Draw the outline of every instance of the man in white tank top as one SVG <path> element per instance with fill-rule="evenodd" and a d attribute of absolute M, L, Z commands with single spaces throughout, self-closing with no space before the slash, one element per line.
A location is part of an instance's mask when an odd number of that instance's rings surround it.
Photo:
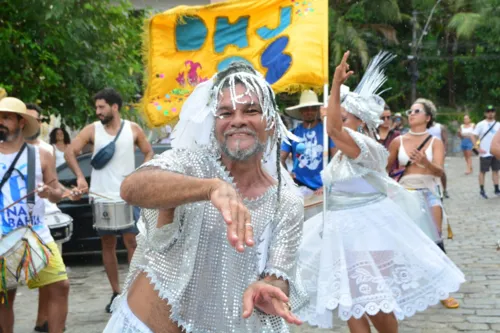
<path fill-rule="evenodd" d="M 122 120 L 119 113 L 122 105 L 122 98 L 114 89 L 106 88 L 97 93 L 94 97 L 96 109 L 96 114 L 100 121 L 95 122 L 85 127 L 72 142 L 66 151 L 65 155 L 66 161 L 77 177 L 78 190 L 82 193 L 90 192 L 91 200 L 102 202 L 123 202 L 120 196 L 120 187 L 124 178 L 135 170 L 135 145 L 139 148 L 145 156 L 145 162 L 153 158 L 153 150 L 142 129 L 135 123 L 125 120 L 119 136 L 115 143 L 115 152 L 110 161 L 100 170 L 92 169 L 90 191 L 86 180 L 76 160 L 76 155 L 88 144 L 94 144 L 94 155 L 114 139 L 120 130 Z M 110 230 L 96 229 L 101 238 L 103 263 L 112 289 L 113 295 L 110 302 L 105 308 L 107 312 L 111 312 L 110 306 L 113 300 L 120 292 L 120 286 L 118 276 L 118 264 L 116 254 L 117 235 L 121 235 L 128 252 L 129 263 L 136 247 L 136 241 L 135 237 L 138 232 L 135 224 L 131 227 L 119 230 Z M 129 224 L 133 221 L 120 221 L 125 225 Z"/>
<path fill-rule="evenodd" d="M 445 150 L 445 157 L 447 153 L 448 141 L 448 133 L 446 127 L 441 124 L 436 122 L 436 123 L 427 130 L 429 134 L 440 139 L 443 143 Z M 447 190 L 447 177 L 445 171 L 441 177 L 441 181 L 443 186 L 443 197 L 445 198 L 449 198 L 449 196 Z"/>
<path fill-rule="evenodd" d="M 2 226 L 1 233 L 3 238 L 15 230 L 29 226 L 47 246 L 52 252 L 47 266 L 38 272 L 38 276 L 28 280 L 29 289 L 37 288 L 47 296 L 48 329 L 54 333 L 63 333 L 68 309 L 69 284 L 66 269 L 57 246 L 44 222 L 44 203 L 41 199 L 47 199 L 54 203 L 60 201 L 63 195 L 61 185 L 58 181 L 53 156 L 48 152 L 35 147 L 35 186 L 38 186 L 34 206 L 30 209 L 26 200 L 18 201 L 27 194 L 28 188 L 27 180 L 28 176 L 28 149 L 25 145 L 25 138 L 31 137 L 36 134 L 39 129 L 38 119 L 28 114 L 24 103 L 18 99 L 10 97 L 4 97 L 0 102 L 0 164 L 5 167 L 0 167 L 0 180 L 4 177 L 14 162 L 13 170 L 4 183 L 1 189 L 0 202 L 0 212 Z M 14 326 L 13 304 L 15 297 L 16 289 L 8 290 L 8 303 L 0 305 L 0 331 L 4 333 L 12 333 Z M 2 288 L 0 283 L 0 293 Z"/>

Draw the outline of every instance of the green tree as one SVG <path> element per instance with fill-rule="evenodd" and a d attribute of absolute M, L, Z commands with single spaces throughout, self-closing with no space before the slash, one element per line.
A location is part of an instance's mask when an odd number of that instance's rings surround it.
<path fill-rule="evenodd" d="M 141 52 L 142 13 L 133 12 L 129 1 L 93 0 L 18 0 L 5 2 L 0 7 L 0 58 L 2 62 L 0 69 L 0 86 L 4 86 L 10 95 L 18 97 L 27 102 L 38 101 L 47 112 L 62 115 L 65 123 L 70 126 L 81 127 L 95 117 L 91 97 L 96 92 L 105 87 L 113 87 L 119 91 L 127 102 L 134 102 L 134 96 L 141 92 L 142 67 Z"/>
<path fill-rule="evenodd" d="M 373 44 L 386 44 L 388 43 L 397 44 L 398 42 L 395 29 L 391 24 L 400 22 L 402 18 L 398 4 L 396 0 L 365 0 L 353 2 L 346 0 L 330 1 L 329 16 L 330 42 L 330 65 L 332 72 L 346 50 L 351 50 L 351 64 L 354 60 L 355 66 L 352 68 L 361 69 L 367 66 L 371 55 L 370 48 Z"/>

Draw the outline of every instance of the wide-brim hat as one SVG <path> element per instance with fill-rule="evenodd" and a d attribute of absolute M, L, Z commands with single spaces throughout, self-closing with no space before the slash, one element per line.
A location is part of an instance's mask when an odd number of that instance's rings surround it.
<path fill-rule="evenodd" d="M 293 118 L 298 120 L 302 120 L 300 109 L 303 108 L 313 106 L 321 106 L 324 104 L 319 102 L 317 94 L 311 90 L 306 90 L 301 93 L 299 104 L 291 107 L 286 108 L 284 111 L 285 115 Z"/>
<path fill-rule="evenodd" d="M 27 109 L 25 104 L 20 100 L 16 98 L 12 97 L 7 97 L 0 99 L 0 112 L 8 112 L 15 113 L 21 116 L 26 121 L 23 131 L 23 135 L 25 138 L 34 136 L 37 132 L 40 126 L 37 119 L 27 113 Z"/>

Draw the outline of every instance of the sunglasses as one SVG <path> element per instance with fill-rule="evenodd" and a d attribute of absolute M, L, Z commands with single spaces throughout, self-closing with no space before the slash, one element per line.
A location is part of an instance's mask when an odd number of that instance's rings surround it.
<path fill-rule="evenodd" d="M 490 109 L 485 112 L 489 113 L 493 113 L 497 112 L 493 109 Z"/>
<path fill-rule="evenodd" d="M 413 114 L 417 115 L 423 113 L 424 113 L 424 111 L 419 109 L 411 110 L 412 109 L 406 111 L 406 115 L 409 116 Z"/>
<path fill-rule="evenodd" d="M 390 120 L 391 118 L 391 116 L 383 116 L 379 119 L 384 120 Z"/>

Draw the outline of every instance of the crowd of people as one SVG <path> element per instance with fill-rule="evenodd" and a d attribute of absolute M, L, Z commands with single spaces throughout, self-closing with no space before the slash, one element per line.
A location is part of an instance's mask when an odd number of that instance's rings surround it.
<path fill-rule="evenodd" d="M 69 282 L 62 256 L 43 219 L 58 209 L 56 204 L 64 199 L 79 200 L 87 193 L 94 212 L 94 227 L 101 240 L 103 264 L 109 281 L 111 298 L 104 308 L 111 316 L 104 333 L 227 332 L 288 332 L 288 325 L 308 324 L 326 328 L 332 327 L 334 310 L 353 333 L 370 333 L 370 322 L 381 332 L 398 332 L 398 322 L 441 301 L 449 309 L 461 306 L 451 295 L 465 280 L 462 271 L 447 257 L 442 235 L 447 216 L 442 200 L 447 198 L 445 160 L 448 135 L 445 126 L 436 123 L 437 109 L 432 101 L 420 97 L 406 113 L 409 125 L 406 129 L 401 113 L 393 114 L 379 93 L 386 80 L 384 70 L 393 56 L 382 51 L 370 63 L 359 85 L 352 90 L 344 84 L 352 74 L 347 51 L 334 74 L 327 108 L 312 90 L 303 91 L 298 104 L 284 110 L 284 115 L 302 123 L 289 131 L 282 121 L 273 90 L 260 73 L 246 63 L 233 63 L 196 87 L 182 109 L 183 116 L 171 133 L 171 149 L 156 157 L 140 125 L 121 118 L 122 97 L 109 87 L 94 95 L 97 121 L 84 127 L 73 140 L 62 126 L 51 130 L 49 144 L 39 139 L 42 108 L 10 96 L 0 99 L 0 131 L 1 187 L 2 241 L 9 239 L 25 251 L 14 257 L 2 257 L 2 274 L 9 274 L 5 267 L 18 267 L 17 273 L 0 282 L 4 306 L 0 306 L 0 332 L 13 333 L 15 291 L 21 279 L 39 290 L 39 310 L 34 329 L 39 332 L 63 333 L 68 311 Z M 485 173 L 492 171 L 495 195 L 499 195 L 500 135 L 493 105 L 485 111 L 486 119 L 475 126 L 466 115 L 458 133 L 466 162 L 466 174 L 472 173 L 472 151 L 480 154 L 480 196 L 488 198 L 484 187 Z M 327 201 L 327 211 L 304 221 L 304 197 L 324 195 Z M 120 285 L 116 247 L 118 234 L 125 241 L 130 269 L 125 281 Z M 76 158 L 89 145 L 93 147 L 90 187 Z M 76 176 L 76 186 L 70 189 L 58 183 L 56 168 L 66 163 Z M 134 149 L 138 148 L 144 155 L 144 163 L 136 170 Z M 39 262 L 24 253 L 38 253 L 45 259 Z M 323 147 L 326 131 L 328 148 Z M 140 219 L 133 214 L 140 208 Z"/>

